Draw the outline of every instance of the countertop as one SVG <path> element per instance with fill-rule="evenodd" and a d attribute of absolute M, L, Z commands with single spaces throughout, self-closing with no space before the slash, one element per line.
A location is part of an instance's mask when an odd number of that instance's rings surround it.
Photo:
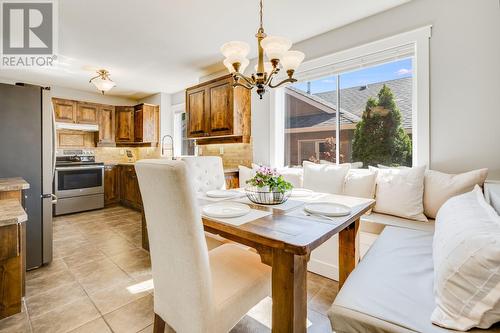
<path fill-rule="evenodd" d="M 135 165 L 135 162 L 104 162 L 105 165 L 113 166 L 122 165 L 127 166 L 131 166 Z M 239 172 L 239 169 L 237 168 L 224 168 L 224 173 L 232 173 Z"/>
<path fill-rule="evenodd" d="M 23 178 L 19 177 L 15 177 L 11 178 L 0 178 L 0 191 L 13 191 L 29 189 L 30 185 Z"/>
<path fill-rule="evenodd" d="M 20 203 L 17 199 L 7 199 L 3 200 L 0 200 L 0 227 L 21 223 L 27 221 L 27 215 Z"/>
<path fill-rule="evenodd" d="M 125 165 L 135 165 L 135 162 L 104 162 L 104 165 L 108 166 Z"/>

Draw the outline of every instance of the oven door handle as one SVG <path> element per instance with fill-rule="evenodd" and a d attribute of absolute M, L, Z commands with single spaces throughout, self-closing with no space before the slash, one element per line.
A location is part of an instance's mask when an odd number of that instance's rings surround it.
<path fill-rule="evenodd" d="M 59 171 L 70 171 L 81 170 L 100 169 L 104 169 L 104 165 L 100 165 L 98 166 L 84 166 L 66 167 L 56 167 L 56 170 Z"/>

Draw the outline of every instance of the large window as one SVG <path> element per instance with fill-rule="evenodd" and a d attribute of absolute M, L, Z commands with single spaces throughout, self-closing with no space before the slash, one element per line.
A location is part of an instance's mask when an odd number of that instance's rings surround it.
<path fill-rule="evenodd" d="M 412 166 L 412 131 L 414 82 L 413 71 L 413 56 L 409 55 L 395 60 L 378 60 L 375 64 L 371 64 L 320 76 L 312 79 L 306 79 L 285 88 L 284 120 L 284 164 L 291 166 L 301 165 L 303 161 L 342 163 L 350 162 L 365 166 L 379 164 Z"/>

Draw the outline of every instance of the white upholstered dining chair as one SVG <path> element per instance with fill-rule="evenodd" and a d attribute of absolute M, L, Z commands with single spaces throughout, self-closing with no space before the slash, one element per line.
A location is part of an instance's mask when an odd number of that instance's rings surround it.
<path fill-rule="evenodd" d="M 194 186 L 195 192 L 202 194 L 210 190 L 220 190 L 226 188 L 222 158 L 215 156 L 187 156 L 182 158 L 182 159 L 186 164 Z"/>
<path fill-rule="evenodd" d="M 171 330 L 178 332 L 208 333 L 213 332 L 228 332 L 255 305 L 270 294 L 270 285 L 271 269 L 260 262 L 259 256 L 234 244 L 224 244 L 209 252 L 205 242 L 201 216 L 190 175 L 185 164 L 181 161 L 172 161 L 164 160 L 142 160 L 136 163 L 136 169 L 142 196 L 148 232 L 154 287 L 154 310 L 155 314 L 154 333 L 163 332 L 166 322 Z"/>
<path fill-rule="evenodd" d="M 222 159 L 217 156 L 186 156 L 181 159 L 186 163 L 187 169 L 193 184 L 195 192 L 199 195 L 201 195 L 211 190 L 221 190 L 226 188 L 224 172 Z M 208 249 L 211 250 L 223 244 L 228 241 L 219 236 L 206 232 L 205 232 Z"/>

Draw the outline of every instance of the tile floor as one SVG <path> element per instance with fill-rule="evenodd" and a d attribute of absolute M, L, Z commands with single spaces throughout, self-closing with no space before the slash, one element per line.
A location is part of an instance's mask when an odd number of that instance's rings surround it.
<path fill-rule="evenodd" d="M 123 207 L 114 207 L 106 209 L 54 218 L 54 260 L 50 265 L 27 273 L 26 296 L 23 306 L 23 312 L 0 321 L 0 332 L 32 332 L 36 333 L 83 332 L 101 333 L 112 332 L 152 332 L 153 312 L 153 294 L 149 254 L 141 248 L 141 217 L 139 213 Z M 308 332 L 331 332 L 329 321 L 326 316 L 326 312 L 336 295 L 338 288 L 337 282 L 310 273 L 308 277 L 308 318 L 310 322 Z M 270 332 L 270 299 L 266 299 L 249 312 L 231 332 Z"/>

